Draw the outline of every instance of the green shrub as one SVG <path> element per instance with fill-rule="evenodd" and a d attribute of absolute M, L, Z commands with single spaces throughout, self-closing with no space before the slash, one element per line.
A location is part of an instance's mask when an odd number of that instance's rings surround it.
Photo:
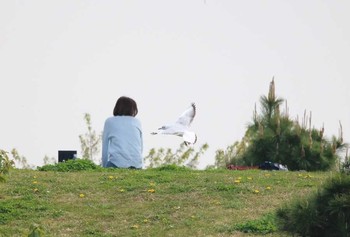
<path fill-rule="evenodd" d="M 14 166 L 14 162 L 11 160 L 10 159 L 7 154 L 8 152 L 5 151 L 0 149 L 0 182 L 4 182 L 5 180 L 5 178 L 4 175 L 10 172 L 8 171 Z"/>
<path fill-rule="evenodd" d="M 165 149 L 161 148 L 157 149 L 153 148 L 149 151 L 149 153 L 144 159 L 145 164 L 149 168 L 155 168 L 169 165 L 182 166 L 186 165 L 186 166 L 194 169 L 197 167 L 200 156 L 209 148 L 208 144 L 203 144 L 197 152 L 193 147 L 189 147 L 182 143 L 178 149 L 174 151 L 170 148 Z"/>
<path fill-rule="evenodd" d="M 285 206 L 277 210 L 277 214 L 279 226 L 281 229 L 295 234 L 299 234 L 303 236 L 320 237 L 325 236 L 350 236 L 350 176 L 343 174 L 339 174 L 326 182 L 321 190 L 307 198 L 294 201 L 293 203 L 285 205 Z"/>
<path fill-rule="evenodd" d="M 40 171 L 51 171 L 66 172 L 75 171 L 92 170 L 101 169 L 101 167 L 97 165 L 90 160 L 86 159 L 74 159 L 63 162 L 60 162 L 56 164 L 52 165 L 52 164 L 41 166 L 43 167 L 38 167 L 39 172 Z"/>
<path fill-rule="evenodd" d="M 276 231 L 277 229 L 275 218 L 276 217 L 272 214 L 268 214 L 257 220 L 251 220 L 244 223 L 236 224 L 233 229 L 239 231 L 246 233 L 262 234 L 266 234 L 271 233 Z"/>

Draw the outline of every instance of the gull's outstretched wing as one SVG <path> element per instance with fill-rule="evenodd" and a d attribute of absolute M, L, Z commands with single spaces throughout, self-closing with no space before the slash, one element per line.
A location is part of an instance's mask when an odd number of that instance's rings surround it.
<path fill-rule="evenodd" d="M 177 123 L 187 127 L 191 124 L 196 114 L 196 106 L 193 102 L 190 107 L 185 111 L 182 114 L 178 119 L 176 122 Z"/>

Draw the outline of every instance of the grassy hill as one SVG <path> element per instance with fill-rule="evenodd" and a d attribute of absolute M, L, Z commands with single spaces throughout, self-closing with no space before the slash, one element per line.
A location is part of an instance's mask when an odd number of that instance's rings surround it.
<path fill-rule="evenodd" d="M 122 169 L 104 169 L 96 171 L 63 172 L 24 170 L 13 170 L 7 177 L 7 182 L 0 184 L 0 236 L 27 236 L 31 231 L 33 225 L 37 226 L 48 236 L 210 236 L 251 236 L 252 234 L 241 232 L 255 230 L 258 236 L 270 231 L 266 236 L 288 236 L 284 233 L 278 232 L 270 223 L 273 219 L 272 213 L 284 203 L 312 192 L 330 176 L 332 172 L 272 172 L 256 170 L 239 171 L 223 170 L 215 170 L 195 171 L 168 167 L 168 169 L 128 170 Z"/>

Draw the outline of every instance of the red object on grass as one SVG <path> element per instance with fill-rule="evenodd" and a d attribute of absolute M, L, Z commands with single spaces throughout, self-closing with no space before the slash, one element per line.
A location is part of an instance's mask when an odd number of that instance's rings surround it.
<path fill-rule="evenodd" d="M 234 170 L 246 170 L 253 169 L 257 169 L 260 167 L 256 166 L 238 166 L 230 164 L 231 165 L 227 165 L 227 169 Z"/>

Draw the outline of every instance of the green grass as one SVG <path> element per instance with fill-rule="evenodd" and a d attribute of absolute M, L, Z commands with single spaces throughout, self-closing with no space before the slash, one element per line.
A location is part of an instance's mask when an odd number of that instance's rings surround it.
<path fill-rule="evenodd" d="M 39 226 L 46 236 L 189 236 L 257 236 L 268 233 L 264 236 L 289 236 L 274 229 L 273 220 L 271 214 L 284 203 L 307 194 L 317 189 L 333 173 L 329 172 L 271 172 L 256 170 L 241 171 L 219 170 L 193 171 L 182 169 L 151 169 L 145 170 L 103 169 L 95 171 L 63 172 L 23 170 L 13 170 L 7 177 L 7 182 L 0 184 L 0 236 L 28 236 L 33 225 Z"/>

